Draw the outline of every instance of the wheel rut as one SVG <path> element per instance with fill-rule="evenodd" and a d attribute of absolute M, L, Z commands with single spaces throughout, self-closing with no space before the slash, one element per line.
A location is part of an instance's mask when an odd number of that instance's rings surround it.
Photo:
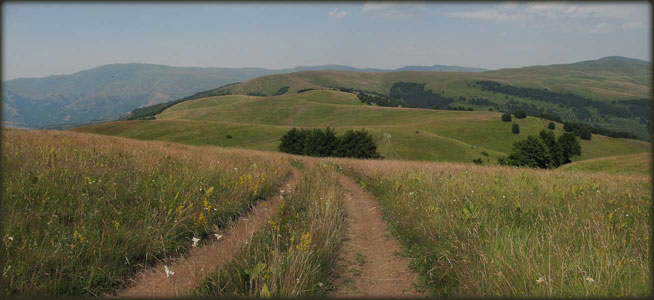
<path fill-rule="evenodd" d="M 263 201 L 260 201 L 247 213 L 216 233 L 221 237 L 219 238 L 213 234 L 209 243 L 191 249 L 185 256 L 160 262 L 156 266 L 148 268 L 137 275 L 133 280 L 133 286 L 117 292 L 117 296 L 123 298 L 152 298 L 163 297 L 167 298 L 188 296 L 193 290 L 201 279 L 218 266 L 226 263 L 251 239 L 252 235 L 274 215 L 278 207 L 281 191 Z M 290 178 L 279 187 L 287 193 L 294 191 L 300 176 L 300 171 L 292 168 Z M 167 277 L 166 268 L 175 274 Z"/>
<path fill-rule="evenodd" d="M 375 199 L 358 185 L 353 179 L 338 173 L 340 183 L 345 190 L 344 206 L 346 213 L 345 225 L 346 233 L 335 269 L 334 289 L 329 296 L 335 298 L 357 298 L 361 297 L 388 298 L 408 298 L 425 297 L 413 287 L 417 280 L 417 275 L 408 269 L 408 260 L 400 255 L 402 249 L 397 241 L 391 235 L 387 225 L 382 219 L 382 214 Z"/>

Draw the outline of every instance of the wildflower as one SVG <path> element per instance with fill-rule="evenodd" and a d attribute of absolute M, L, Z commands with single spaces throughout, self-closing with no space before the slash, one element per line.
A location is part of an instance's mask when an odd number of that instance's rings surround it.
<path fill-rule="evenodd" d="M 223 236 L 224 235 L 220 235 L 216 233 L 215 235 L 214 233 L 215 238 L 218 240 L 222 238 Z"/>
<path fill-rule="evenodd" d="M 594 279 L 590 277 L 588 277 L 588 276 L 584 279 L 590 283 L 594 283 Z"/>
<path fill-rule="evenodd" d="M 409 195 L 412 196 L 414 195 L 414 192 L 410 192 Z"/>
<path fill-rule="evenodd" d="M 319 287 L 323 287 L 323 284 L 324 283 L 320 282 L 317 284 Z"/>
<path fill-rule="evenodd" d="M 170 270 L 169 270 L 167 266 L 164 266 L 166 275 L 167 278 L 173 277 L 172 276 L 176 273 L 172 271 Z"/>
<path fill-rule="evenodd" d="M 235 167 L 234 170 L 237 171 L 238 171 L 238 168 Z"/>
<path fill-rule="evenodd" d="M 14 240 L 13 236 L 10 236 L 9 235 L 8 240 L 13 241 Z"/>
<path fill-rule="evenodd" d="M 192 239 L 193 245 L 191 246 L 196 247 L 198 243 L 200 240 L 199 238 L 193 237 Z"/>
<path fill-rule="evenodd" d="M 280 192 L 281 193 L 283 194 L 285 191 L 286 190 L 281 189 Z"/>
<path fill-rule="evenodd" d="M 300 281 L 300 279 L 298 277 L 296 280 L 296 283 L 299 283 Z"/>
<path fill-rule="evenodd" d="M 535 281 L 539 284 L 543 283 L 545 280 L 545 278 L 543 277 L 541 277 L 539 278 Z"/>

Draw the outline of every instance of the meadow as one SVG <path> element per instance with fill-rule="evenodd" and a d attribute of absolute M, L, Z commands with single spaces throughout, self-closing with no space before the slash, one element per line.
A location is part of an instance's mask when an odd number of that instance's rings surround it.
<path fill-rule="evenodd" d="M 219 297 L 289 297 L 328 296 L 334 288 L 334 266 L 345 235 L 344 191 L 335 172 L 352 177 L 378 201 L 384 219 L 391 227 L 390 234 L 402 244 L 412 270 L 419 276 L 418 288 L 433 297 L 644 297 L 650 293 L 649 240 L 650 236 L 651 178 L 636 166 L 647 160 L 647 154 L 627 156 L 634 166 L 621 173 L 619 164 L 612 165 L 615 172 L 597 172 L 595 165 L 605 166 L 611 158 L 583 161 L 570 165 L 570 169 L 540 170 L 443 162 L 423 162 L 313 158 L 241 149 L 227 149 L 211 146 L 200 147 L 161 141 L 143 141 L 74 132 L 3 130 L 3 273 L 4 293 L 15 296 L 54 295 L 82 296 L 109 295 L 130 285 L 131 279 L 142 269 L 184 255 L 195 246 L 216 242 L 212 234 L 238 216 L 246 214 L 254 202 L 273 195 L 280 198 L 276 214 L 225 265 L 218 265 L 199 281 L 192 295 Z M 284 185 L 293 167 L 302 173 L 294 188 Z"/>
<path fill-rule="evenodd" d="M 301 178 L 295 190 L 291 193 L 283 193 L 278 213 L 269 221 L 267 225 L 256 233 L 249 244 L 232 260 L 226 265 L 218 268 L 203 281 L 194 295 L 208 297 L 279 297 L 283 298 L 327 296 L 327 292 L 331 289 L 330 278 L 345 230 L 343 223 L 344 215 L 342 206 L 343 194 L 331 165 L 315 160 L 304 163 L 294 159 L 294 164 L 302 169 L 304 174 Z"/>
<path fill-rule="evenodd" d="M 197 145 L 211 145 L 273 151 L 277 151 L 281 136 L 294 127 L 310 128 L 332 126 L 339 134 L 351 129 L 364 128 L 374 136 L 381 155 L 388 159 L 403 160 L 469 162 L 478 157 L 483 158 L 485 164 L 496 164 L 498 157 L 508 155 L 514 142 L 536 134 L 547 127 L 549 121 L 531 117 L 505 122 L 500 121 L 500 112 L 478 111 L 469 112 L 423 109 L 382 107 L 363 105 L 354 94 L 337 91 L 313 90 L 297 94 L 265 97 L 234 95 L 203 98 L 180 103 L 165 110 L 153 120 L 128 121 L 101 123 L 73 129 L 77 131 L 110 135 L 147 140 L 162 140 Z M 645 141 L 610 138 L 595 134 L 592 140 L 581 140 L 582 154 L 573 161 L 608 156 L 650 152 L 651 144 Z M 519 124 L 521 131 L 520 135 L 511 133 L 511 123 Z M 563 133 L 562 124 L 557 123 L 554 131 L 557 136 Z"/>
<path fill-rule="evenodd" d="M 651 193 L 651 179 L 644 175 L 611 175 L 604 173 L 576 172 L 477 166 L 448 163 L 420 163 L 389 161 L 365 161 L 334 159 L 333 163 L 342 167 L 345 174 L 352 176 L 378 200 L 386 219 L 393 227 L 394 236 L 403 244 L 412 260 L 411 267 L 419 274 L 422 286 L 435 297 L 644 297 L 650 293 L 651 281 L 649 253 Z"/>
<path fill-rule="evenodd" d="M 143 267 L 165 259 L 181 255 L 194 245 L 193 239 L 203 241 L 218 228 L 247 211 L 254 202 L 274 193 L 287 176 L 290 166 L 283 157 L 272 154 L 242 150 L 226 150 L 213 147 L 197 147 L 161 142 L 147 142 L 71 132 L 2 130 L 3 207 L 3 240 L 2 259 L 5 263 L 3 273 L 4 291 L 9 295 L 94 295 L 111 292 L 127 284 L 127 279 Z"/>

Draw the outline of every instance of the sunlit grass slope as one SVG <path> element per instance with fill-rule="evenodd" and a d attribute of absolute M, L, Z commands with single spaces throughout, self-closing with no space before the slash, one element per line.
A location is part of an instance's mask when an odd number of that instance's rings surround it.
<path fill-rule="evenodd" d="M 445 163 L 426 163 L 383 161 L 365 161 L 334 159 L 334 163 L 341 166 L 345 173 L 355 177 L 377 200 L 396 237 L 405 245 L 412 260 L 411 268 L 419 273 L 421 284 L 435 296 L 472 297 L 643 297 L 650 294 L 651 282 L 649 252 L 651 193 L 651 179 L 645 175 L 610 175 L 605 173 L 567 172 L 479 166 Z"/>
<path fill-rule="evenodd" d="M 301 93 L 267 97 L 259 97 L 240 95 L 219 96 L 188 101 L 168 108 L 153 121 L 137 121 L 102 123 L 79 128 L 73 130 L 148 140 L 163 140 L 198 145 L 213 145 L 275 151 L 283 134 L 293 127 L 334 127 L 341 133 L 350 129 L 364 128 L 373 134 L 379 146 L 380 153 L 387 158 L 405 160 L 447 161 L 470 162 L 473 158 L 482 157 L 486 164 L 495 163 L 497 157 L 509 154 L 514 142 L 538 133 L 547 127 L 548 121 L 530 117 L 502 123 L 499 112 L 478 111 L 470 112 L 404 108 L 393 108 L 363 105 L 354 94 L 335 91 L 315 90 Z M 642 141 L 610 138 L 594 135 L 591 141 L 581 140 L 582 155 L 574 160 L 614 155 L 650 152 L 650 144 Z M 520 124 L 521 134 L 511 134 L 511 123 Z M 563 133 L 562 124 L 557 124 L 555 132 L 558 136 Z"/>
<path fill-rule="evenodd" d="M 652 157 L 651 153 L 641 153 L 643 154 L 622 155 L 598 158 L 581 161 L 562 166 L 560 170 L 600 172 L 605 172 L 615 174 L 631 174 L 652 175 Z"/>
<path fill-rule="evenodd" d="M 286 177 L 290 167 L 284 156 L 255 151 L 221 149 L 214 147 L 197 147 L 161 142 L 148 142 L 71 132 L 2 130 L 3 211 L 2 220 L 4 226 L 2 259 L 5 263 L 2 280 L 7 294 L 17 296 L 42 295 L 95 295 L 111 291 L 125 284 L 127 279 L 144 266 L 165 258 L 180 255 L 191 247 L 193 238 L 204 238 L 215 228 L 249 209 L 252 203 L 275 192 Z"/>

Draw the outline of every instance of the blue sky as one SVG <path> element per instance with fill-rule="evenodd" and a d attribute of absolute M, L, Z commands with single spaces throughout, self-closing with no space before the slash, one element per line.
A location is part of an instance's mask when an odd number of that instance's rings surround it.
<path fill-rule="evenodd" d="M 306 65 L 341 64 L 364 68 L 394 68 L 410 65 L 456 65 L 491 69 L 574 62 L 615 55 L 650 60 L 650 5 L 646 2 L 622 3 L 515 3 L 507 2 L 485 3 L 441 3 L 437 2 L 393 3 L 386 2 L 230 3 L 15 3 L 3 2 L 2 63 L 4 80 L 25 77 L 42 77 L 54 74 L 69 74 L 106 64 L 132 62 L 201 67 L 258 67 L 278 69 Z"/>

